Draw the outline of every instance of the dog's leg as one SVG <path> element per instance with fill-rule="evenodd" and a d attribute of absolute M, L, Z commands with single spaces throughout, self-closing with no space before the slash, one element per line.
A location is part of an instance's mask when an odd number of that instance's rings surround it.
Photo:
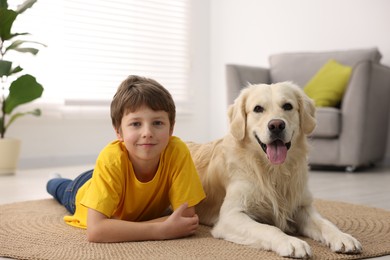
<path fill-rule="evenodd" d="M 311 256 L 311 250 L 309 245 L 304 241 L 286 234 L 278 228 L 274 226 L 259 223 L 255 221 L 246 214 L 243 205 L 245 202 L 245 198 L 243 198 L 243 184 L 239 185 L 230 184 L 227 190 L 226 196 L 221 208 L 218 222 L 215 225 L 212 231 L 212 235 L 217 238 L 221 238 L 235 243 L 247 245 L 266 250 L 271 250 L 284 257 L 303 258 L 307 258 Z"/>
<path fill-rule="evenodd" d="M 299 231 L 301 234 L 323 243 L 330 247 L 332 251 L 340 253 L 359 253 L 362 251 L 362 247 L 360 243 L 355 238 L 348 234 L 344 233 L 337 228 L 334 224 L 324 218 L 311 206 L 307 206 L 305 207 L 301 207 L 297 215 L 296 221 L 298 226 Z"/>

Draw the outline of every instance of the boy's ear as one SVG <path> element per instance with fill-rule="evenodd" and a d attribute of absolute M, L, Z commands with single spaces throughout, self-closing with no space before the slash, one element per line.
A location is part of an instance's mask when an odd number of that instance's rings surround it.
<path fill-rule="evenodd" d="M 123 140 L 120 128 L 118 129 L 114 128 L 117 138 L 119 141 L 123 141 Z"/>
<path fill-rule="evenodd" d="M 175 124 L 171 124 L 173 125 L 170 127 L 170 136 L 172 136 L 174 131 L 174 128 Z"/>

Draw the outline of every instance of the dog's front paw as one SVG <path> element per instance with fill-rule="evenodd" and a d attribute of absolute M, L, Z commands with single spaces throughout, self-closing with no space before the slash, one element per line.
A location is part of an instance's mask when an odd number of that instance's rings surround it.
<path fill-rule="evenodd" d="M 362 246 L 359 241 L 350 235 L 345 233 L 339 232 L 341 233 L 335 234 L 327 241 L 327 245 L 331 248 L 332 251 L 339 253 L 352 254 L 356 254 L 361 253 L 362 249 Z"/>
<path fill-rule="evenodd" d="M 302 258 L 306 259 L 311 257 L 311 251 L 310 247 L 307 242 L 304 241 L 294 237 L 288 236 L 286 237 L 288 238 L 284 238 L 275 245 L 274 251 L 279 254 L 279 255 L 285 257 L 298 258 Z"/>

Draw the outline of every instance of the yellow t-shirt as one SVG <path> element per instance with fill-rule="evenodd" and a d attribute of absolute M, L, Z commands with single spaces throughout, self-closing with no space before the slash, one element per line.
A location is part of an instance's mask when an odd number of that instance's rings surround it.
<path fill-rule="evenodd" d="M 101 152 L 98 157 L 94 171 L 91 179 L 86 182 L 78 191 L 76 195 L 76 208 L 74 216 L 64 216 L 65 222 L 73 226 L 84 228 L 87 226 L 87 209 L 91 208 L 96 210 L 107 216 L 107 217 L 130 221 L 144 221 L 161 217 L 170 205 L 174 210 L 187 201 L 189 207 L 194 206 L 206 197 L 190 154 L 186 144 L 177 137 L 171 137 L 167 146 L 160 156 L 160 162 L 156 173 L 154 177 L 150 182 L 142 183 L 136 179 L 131 162 L 128 157 L 127 151 L 123 143 L 119 141 L 115 141 L 106 146 Z"/>

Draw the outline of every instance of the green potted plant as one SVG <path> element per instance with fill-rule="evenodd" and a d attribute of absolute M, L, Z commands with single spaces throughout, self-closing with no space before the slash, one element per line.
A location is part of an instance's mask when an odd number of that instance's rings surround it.
<path fill-rule="evenodd" d="M 30 46 L 45 45 L 37 42 L 25 40 L 20 38 L 30 33 L 16 33 L 12 32 L 12 27 L 15 19 L 27 9 L 33 6 L 37 0 L 26 0 L 14 10 L 9 9 L 7 0 L 0 0 L 0 80 L 1 78 L 0 100 L 0 175 L 7 174 L 11 174 L 15 173 L 19 156 L 20 146 L 20 140 L 12 138 L 5 138 L 5 133 L 12 123 L 19 117 L 29 114 L 39 116 L 42 112 L 38 109 L 30 111 L 24 112 L 14 110 L 19 106 L 32 101 L 42 96 L 43 89 L 42 85 L 38 83 L 33 75 L 27 74 L 22 74 L 23 69 L 17 64 L 8 59 L 7 54 L 12 51 L 22 53 L 29 53 L 33 55 L 37 54 L 39 50 Z"/>

